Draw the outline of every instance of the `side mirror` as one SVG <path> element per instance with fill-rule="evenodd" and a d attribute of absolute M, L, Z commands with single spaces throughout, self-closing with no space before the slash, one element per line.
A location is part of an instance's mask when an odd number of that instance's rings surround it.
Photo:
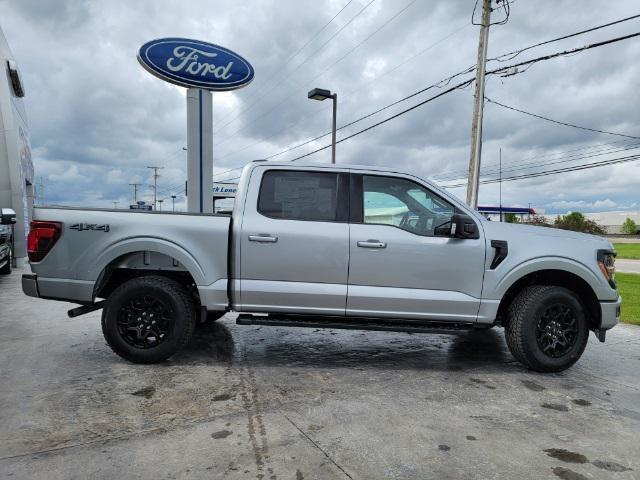
<path fill-rule="evenodd" d="M 4 225 L 8 225 L 15 224 L 16 222 L 16 213 L 13 209 L 7 208 L 4 208 L 0 209 L 0 224 Z"/>
<path fill-rule="evenodd" d="M 478 239 L 479 237 L 478 227 L 475 221 L 468 215 L 461 213 L 456 213 L 452 216 L 451 225 L 450 236 L 454 238 L 469 239 Z"/>

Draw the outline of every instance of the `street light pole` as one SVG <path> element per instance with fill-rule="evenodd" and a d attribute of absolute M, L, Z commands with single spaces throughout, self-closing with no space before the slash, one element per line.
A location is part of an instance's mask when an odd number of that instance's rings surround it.
<path fill-rule="evenodd" d="M 175 212 L 175 203 L 176 195 L 171 195 L 172 201 L 172 211 Z"/>
<path fill-rule="evenodd" d="M 333 102 L 332 109 L 333 112 L 332 117 L 332 164 L 335 164 L 336 157 L 336 153 L 337 109 L 337 94 L 335 93 L 332 94 L 329 90 L 317 88 L 314 89 L 308 92 L 308 98 L 316 100 L 323 101 L 330 98 Z"/>
<path fill-rule="evenodd" d="M 336 164 L 336 132 L 337 110 L 337 94 L 335 93 L 332 95 L 333 107 L 332 134 L 332 164 Z"/>
<path fill-rule="evenodd" d="M 159 205 L 159 210 L 161 213 L 162 209 L 162 204 L 164 200 L 162 199 L 158 199 L 157 201 Z"/>

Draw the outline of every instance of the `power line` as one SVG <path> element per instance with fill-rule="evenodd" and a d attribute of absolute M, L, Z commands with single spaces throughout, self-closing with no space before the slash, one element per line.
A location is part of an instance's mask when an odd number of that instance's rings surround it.
<path fill-rule="evenodd" d="M 640 14 L 621 19 L 601 25 L 580 31 L 558 37 L 532 45 L 523 48 L 512 52 L 506 53 L 494 58 L 489 59 L 486 61 L 491 61 L 495 60 L 502 61 L 506 61 L 505 57 L 510 57 L 510 59 L 514 58 L 523 52 L 540 46 L 548 44 L 565 39 L 570 38 L 594 31 L 600 29 L 610 26 L 628 21 L 640 17 Z M 238 133 L 244 129 L 241 128 L 235 132 L 229 137 L 225 141 L 234 136 Z M 272 110 L 284 102 L 280 102 L 280 103 L 274 106 L 268 113 Z M 470 71 L 474 69 L 475 65 L 466 70 Z M 408 61 L 416 57 L 414 56 L 407 60 Z M 403 64 L 404 62 L 394 68 L 397 68 Z M 242 148 L 242 150 L 250 147 L 248 146 Z M 324 136 L 330 134 L 329 133 L 322 135 Z M 268 138 L 270 138 L 276 135 L 275 134 Z M 299 145 L 302 146 L 307 143 Z M 420 52 L 418 55 L 424 52 Z M 468 73 L 465 70 L 464 73 Z M 260 141 L 256 143 L 262 143 Z M 445 37 L 448 38 L 449 36 Z"/>
<path fill-rule="evenodd" d="M 274 84 L 268 83 L 280 74 L 282 69 L 288 65 L 291 61 L 326 29 L 347 7 L 351 4 L 353 0 L 349 0 L 346 4 L 307 41 L 278 68 L 275 73 L 268 78 L 263 86 L 255 91 L 253 95 L 248 98 L 257 98 L 266 88 Z M 258 98 L 241 111 L 241 113 L 250 109 L 259 99 Z M 236 115 L 229 123 L 236 119 Z M 220 130 L 225 127 L 224 126 L 220 128 Z"/>
<path fill-rule="evenodd" d="M 555 42 L 577 36 L 611 26 L 638 18 L 640 18 L 640 14 L 639 14 L 628 17 L 580 31 L 558 37 L 545 41 L 520 49 L 509 52 L 487 60 L 490 61 L 506 61 L 511 60 L 526 51 L 534 48 Z"/>
<path fill-rule="evenodd" d="M 447 40 L 469 26 L 470 24 L 466 23 L 446 36 L 434 42 L 397 64 L 393 67 L 374 77 L 363 83 L 356 88 L 348 92 L 347 95 L 351 95 L 361 90 L 368 85 L 392 73 L 416 58 L 443 42 Z M 284 128 L 264 138 L 246 145 L 240 148 L 230 152 L 217 159 L 220 160 L 237 154 L 251 147 L 264 142 L 269 139 L 302 123 L 308 121 L 308 116 L 303 119 L 292 123 Z M 330 107 L 324 109 L 316 109 L 310 116 L 316 116 L 322 113 Z M 234 136 L 243 129 L 240 129 L 231 135 Z M 475 65 L 466 69 L 471 72 Z M 321 135 L 324 136 L 331 134 L 331 132 Z M 236 168 L 241 169 L 242 167 Z"/>
<path fill-rule="evenodd" d="M 507 109 L 521 113 L 527 115 L 540 119 L 545 120 L 557 124 L 578 129 L 599 133 L 629 138 L 632 139 L 640 139 L 640 137 L 596 129 L 591 128 L 568 123 L 553 119 L 529 112 L 510 106 L 501 103 L 485 97 L 486 101 Z"/>
<path fill-rule="evenodd" d="M 571 155 L 566 157 L 562 157 L 546 162 L 538 162 L 522 163 L 507 169 L 502 169 L 502 172 L 512 172 L 524 170 L 557 164 L 568 163 L 604 155 L 609 155 L 614 153 L 618 153 L 639 148 L 640 147 L 640 142 L 617 149 L 612 149 L 596 153 L 581 155 Z M 439 179 L 438 182 L 445 182 L 455 180 L 459 178 L 463 178 L 460 174 L 446 179 Z M 484 171 L 482 175 L 489 175 L 497 173 L 499 171 L 494 169 L 490 171 Z"/>
<path fill-rule="evenodd" d="M 539 57 L 503 67 L 487 71 L 485 75 L 491 75 L 501 73 L 520 66 L 529 65 L 561 56 L 580 52 L 594 48 L 614 43 L 635 37 L 640 35 L 640 31 L 635 33 L 567 50 Z M 372 129 L 398 117 L 457 89 L 466 87 L 474 81 L 474 79 L 468 79 L 442 92 L 379 122 L 335 142 L 340 143 Z M 453 78 L 470 72 L 475 66 L 450 76 L 446 79 L 417 91 L 399 100 L 385 106 L 375 111 L 338 128 L 340 130 L 361 121 L 430 89 L 436 87 L 441 88 L 449 83 Z M 267 159 L 274 157 L 305 145 L 329 134 L 327 133 L 268 157 Z M 292 159 L 290 161 L 296 161 L 331 147 L 331 145 L 327 145 L 308 153 Z"/>
<path fill-rule="evenodd" d="M 473 79 L 469 79 L 445 90 L 440 93 L 389 117 L 339 140 L 335 143 L 341 143 L 390 121 L 419 107 L 451 92 L 469 85 L 475 80 Z M 331 147 L 331 145 L 327 145 L 313 151 L 290 160 L 293 162 L 311 155 Z"/>
<path fill-rule="evenodd" d="M 545 176 L 561 173 L 584 170 L 592 168 L 629 162 L 638 160 L 640 159 L 640 155 L 633 155 L 624 157 L 581 165 L 555 169 L 508 177 L 503 177 L 501 181 L 512 181 Z M 500 181 L 499 179 L 489 179 L 479 182 L 482 184 L 487 184 L 496 183 Z M 454 185 L 448 185 L 443 188 L 457 188 L 466 186 L 466 182 Z"/>
<path fill-rule="evenodd" d="M 356 19 L 359 16 L 376 0 L 371 0 L 362 8 L 342 26 L 324 42 L 321 46 L 308 56 L 292 70 L 286 73 L 286 78 L 290 78 L 291 74 L 298 70 L 301 66 L 305 64 L 327 45 L 334 38 Z M 237 119 L 242 113 L 247 111 L 252 108 L 255 102 L 251 106 L 246 109 L 242 110 L 235 116 L 233 118 L 223 125 L 214 133 L 222 131 L 225 127 Z"/>
<path fill-rule="evenodd" d="M 325 74 L 338 63 L 349 55 L 390 23 L 407 10 L 411 6 L 418 0 L 413 0 L 391 17 L 363 40 L 351 49 L 348 52 L 328 66 L 322 69 L 321 73 L 303 83 L 307 85 Z M 247 124 L 237 130 L 232 134 L 217 144 L 216 146 L 222 145 L 252 124 L 256 123 L 260 119 L 267 115 L 291 98 L 291 95 L 285 95 L 280 102 L 277 103 Z"/>
<path fill-rule="evenodd" d="M 590 49 L 614 43 L 638 36 L 640 36 L 640 32 L 635 33 L 607 40 L 560 52 L 539 57 L 515 64 L 488 71 L 487 70 L 486 75 L 495 74 L 520 66 L 531 64 L 568 54 L 581 52 Z M 415 109 L 416 108 L 457 89 L 462 88 L 472 83 L 474 79 L 468 79 L 430 98 L 381 121 L 356 133 L 341 139 L 335 143 L 340 143 L 383 124 Z M 291 160 L 295 161 L 326 149 L 332 145 L 327 145 Z M 432 87 L 430 86 L 406 97 L 400 101 L 410 98 Z M 460 75 L 456 74 L 449 79 Z M 361 118 L 368 117 L 369 115 Z"/>
<path fill-rule="evenodd" d="M 621 151 L 630 148 L 635 148 L 636 143 L 619 147 L 612 147 L 612 145 L 617 145 L 623 142 L 630 142 L 628 140 L 621 141 L 588 146 L 544 155 L 535 155 L 522 158 L 525 163 L 518 163 L 519 166 L 538 164 L 536 165 L 544 165 L 548 162 L 539 162 L 539 160 L 547 158 L 553 161 L 560 159 L 565 159 L 569 161 L 587 158 L 593 154 L 614 153 L 616 148 L 621 148 Z M 461 178 L 466 178 L 466 174 L 468 173 L 468 169 L 445 172 L 441 174 L 430 178 L 438 182 L 445 182 L 455 180 Z M 496 171 L 488 171 L 487 168 L 494 168 L 498 166 L 497 162 L 483 165 L 486 169 L 482 170 L 482 174 L 493 173 Z M 538 160 L 535 162 L 526 162 L 528 160 Z"/>
<path fill-rule="evenodd" d="M 594 43 L 572 49 L 543 56 L 532 59 L 507 66 L 491 70 L 486 72 L 486 75 L 507 72 L 512 69 L 516 69 L 520 66 L 531 65 L 543 61 L 563 56 L 571 55 L 577 53 L 587 50 L 615 43 L 635 37 L 640 36 L 640 32 L 634 33 L 599 42 Z"/>

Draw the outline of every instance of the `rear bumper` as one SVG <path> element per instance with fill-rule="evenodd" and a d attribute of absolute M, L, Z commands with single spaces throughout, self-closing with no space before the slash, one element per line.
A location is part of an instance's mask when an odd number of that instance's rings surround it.
<path fill-rule="evenodd" d="M 33 297 L 65 301 L 84 304 L 93 302 L 93 292 L 94 282 L 81 280 L 40 277 L 36 274 L 23 274 L 22 279 L 22 288 L 24 293 L 29 296 Z"/>
<path fill-rule="evenodd" d="M 620 318 L 621 304 L 622 300 L 619 295 L 616 301 L 600 301 L 601 313 L 601 318 L 600 329 L 605 330 L 613 328 L 619 322 Z"/>
<path fill-rule="evenodd" d="M 37 275 L 33 274 L 22 274 L 22 289 L 24 293 L 28 296 L 35 297 L 40 297 L 38 289 L 37 279 Z"/>

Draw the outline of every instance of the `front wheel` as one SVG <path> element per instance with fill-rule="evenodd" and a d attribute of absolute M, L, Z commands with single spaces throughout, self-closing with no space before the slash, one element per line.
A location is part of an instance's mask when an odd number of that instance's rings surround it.
<path fill-rule="evenodd" d="M 186 288 L 174 280 L 159 276 L 144 276 L 129 280 L 118 287 L 109 297 L 102 314 L 102 328 L 105 339 L 114 352 L 123 358 L 135 363 L 156 363 L 161 362 L 172 356 L 189 342 L 194 330 L 196 318 L 196 307 Z"/>
<path fill-rule="evenodd" d="M 513 356 L 527 367 L 540 372 L 560 372 L 572 366 L 581 356 L 587 344 L 589 331 L 587 319 L 581 302 L 573 292 L 565 288 L 556 286 L 535 285 L 525 289 L 514 299 L 509 307 L 509 317 L 505 329 L 506 341 Z"/>

